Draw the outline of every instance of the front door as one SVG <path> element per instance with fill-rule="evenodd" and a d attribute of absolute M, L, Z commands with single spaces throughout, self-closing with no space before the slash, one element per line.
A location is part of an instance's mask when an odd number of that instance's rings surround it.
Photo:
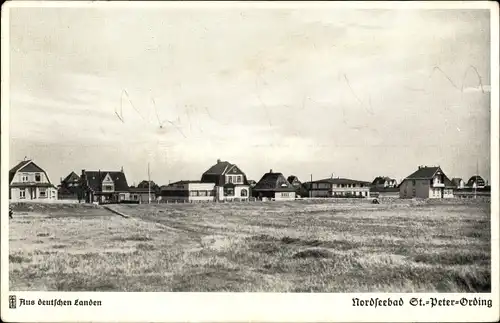
<path fill-rule="evenodd" d="M 30 188 L 30 193 L 31 199 L 35 199 L 37 198 L 36 193 L 36 188 Z"/>

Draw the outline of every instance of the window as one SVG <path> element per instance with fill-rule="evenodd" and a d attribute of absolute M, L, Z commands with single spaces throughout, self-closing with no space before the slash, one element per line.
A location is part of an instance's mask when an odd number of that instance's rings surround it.
<path fill-rule="evenodd" d="M 281 195 L 283 197 L 289 197 L 289 193 L 287 192 L 282 192 Z"/>
<path fill-rule="evenodd" d="M 224 188 L 224 196 L 234 196 L 234 188 Z"/>
<path fill-rule="evenodd" d="M 24 182 L 28 182 L 28 175 L 26 174 L 22 174 L 21 177 L 21 181 Z"/>
<path fill-rule="evenodd" d="M 228 183 L 233 183 L 233 177 L 232 176 L 228 176 Z"/>
<path fill-rule="evenodd" d="M 248 191 L 246 189 L 242 189 L 241 192 L 241 196 L 244 197 L 248 196 Z"/>
<path fill-rule="evenodd" d="M 189 194 L 191 196 L 198 196 L 198 191 L 190 191 Z"/>
<path fill-rule="evenodd" d="M 19 195 L 20 199 L 25 199 L 25 189 L 23 188 L 24 189 L 20 189 L 20 197 Z"/>
<path fill-rule="evenodd" d="M 113 191 L 113 185 L 104 185 L 103 187 L 103 191 Z"/>
<path fill-rule="evenodd" d="M 360 187 L 364 187 L 364 184 L 360 184 Z"/>
<path fill-rule="evenodd" d="M 414 180 L 412 180 L 412 185 L 415 186 L 416 185 L 416 181 Z"/>
<path fill-rule="evenodd" d="M 44 198 L 48 197 L 46 195 L 46 188 L 40 188 L 39 191 L 39 196 L 40 198 Z"/>
<path fill-rule="evenodd" d="M 242 183 L 242 177 L 243 176 L 239 175 L 237 177 L 237 183 Z"/>
<path fill-rule="evenodd" d="M 35 176 L 35 180 L 36 182 L 40 182 L 41 180 L 41 174 L 40 173 L 36 173 Z"/>
<path fill-rule="evenodd" d="M 207 194 L 208 192 L 204 190 L 202 191 L 198 191 L 198 196 L 207 196 Z"/>

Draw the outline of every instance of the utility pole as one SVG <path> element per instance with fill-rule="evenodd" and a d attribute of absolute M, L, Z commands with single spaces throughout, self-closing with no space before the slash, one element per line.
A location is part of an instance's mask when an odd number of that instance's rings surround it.
<path fill-rule="evenodd" d="M 309 193 L 309 197 L 312 198 L 312 190 L 313 186 L 312 181 L 313 181 L 312 174 L 310 174 L 310 182 Z"/>
<path fill-rule="evenodd" d="M 151 187 L 150 170 L 150 165 L 148 161 L 148 204 L 152 203 L 151 202 Z"/>
<path fill-rule="evenodd" d="M 478 165 L 478 161 L 476 161 L 476 174 L 475 178 L 474 193 L 474 198 L 477 198 L 477 189 L 479 172 Z"/>

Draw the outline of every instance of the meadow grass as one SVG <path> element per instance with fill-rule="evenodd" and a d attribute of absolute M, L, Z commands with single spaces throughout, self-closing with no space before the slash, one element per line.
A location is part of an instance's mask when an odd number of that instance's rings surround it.
<path fill-rule="evenodd" d="M 14 205 L 15 215 L 9 222 L 10 290 L 85 291 L 126 291 L 277 292 L 491 292 L 490 207 L 488 201 L 386 201 L 378 205 L 357 201 L 312 201 L 197 204 L 119 205 L 116 209 L 131 216 L 126 219 L 94 205 Z"/>

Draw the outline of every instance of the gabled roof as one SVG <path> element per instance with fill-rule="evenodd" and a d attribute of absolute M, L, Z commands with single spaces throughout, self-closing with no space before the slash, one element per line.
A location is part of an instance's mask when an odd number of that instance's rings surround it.
<path fill-rule="evenodd" d="M 147 192 L 150 188 L 152 192 L 154 191 L 158 191 L 160 190 L 160 186 L 158 185 L 153 181 L 143 180 L 137 185 L 137 189 L 145 189 Z M 132 187 L 131 188 L 132 190 Z"/>
<path fill-rule="evenodd" d="M 297 176 L 292 175 L 288 177 L 287 180 L 289 183 L 293 185 L 294 182 L 298 183 L 296 184 L 301 184 L 301 183 Z"/>
<path fill-rule="evenodd" d="M 455 186 L 453 182 L 445 175 L 444 176 L 444 184 L 446 188 L 454 188 Z"/>
<path fill-rule="evenodd" d="M 68 182 L 69 180 L 73 178 L 77 180 L 78 180 L 81 178 L 73 171 L 63 179 L 63 182 Z"/>
<path fill-rule="evenodd" d="M 234 165 L 226 161 L 218 161 L 217 163 L 212 166 L 206 171 L 202 174 L 211 175 L 223 175 Z"/>
<path fill-rule="evenodd" d="M 120 171 L 85 171 L 85 173 L 88 185 L 92 190 L 96 191 L 100 191 L 101 189 L 102 182 L 105 178 L 108 173 L 115 185 L 115 191 L 128 191 L 129 187 L 124 173 Z"/>
<path fill-rule="evenodd" d="M 22 161 L 12 168 L 9 172 L 9 183 L 12 183 L 12 179 L 13 180 L 16 173 L 22 170 L 26 172 L 37 172 L 44 173 L 46 176 L 48 183 L 51 183 L 49 178 L 47 174 L 42 168 L 37 165 L 31 160 L 24 160 L 26 161 Z"/>
<path fill-rule="evenodd" d="M 386 181 L 391 182 L 389 181 L 394 181 L 396 180 L 388 177 L 383 176 L 379 176 L 375 178 L 372 183 L 374 185 L 378 185 L 385 184 Z"/>
<path fill-rule="evenodd" d="M 405 178 L 408 179 L 432 179 L 438 170 L 441 170 L 440 167 L 419 167 L 419 169 L 407 177 Z"/>
<path fill-rule="evenodd" d="M 291 192 L 296 190 L 285 178 L 282 173 L 269 172 L 263 175 L 263 176 L 260 180 L 253 188 L 254 191 L 270 191 Z"/>
<path fill-rule="evenodd" d="M 482 186 L 486 185 L 485 181 L 484 180 L 481 176 L 477 175 L 473 175 L 469 180 L 468 179 L 467 186 L 472 186 L 475 181 L 478 184 L 476 185 Z"/>
<path fill-rule="evenodd" d="M 427 179 L 429 180 L 433 178 L 438 171 L 439 171 L 443 174 L 444 178 L 444 183 L 445 187 L 450 188 L 455 186 L 451 180 L 447 177 L 439 166 L 435 167 L 429 167 L 423 166 L 425 167 L 418 167 L 420 168 L 409 176 L 405 178 L 405 180 L 420 179 Z"/>

